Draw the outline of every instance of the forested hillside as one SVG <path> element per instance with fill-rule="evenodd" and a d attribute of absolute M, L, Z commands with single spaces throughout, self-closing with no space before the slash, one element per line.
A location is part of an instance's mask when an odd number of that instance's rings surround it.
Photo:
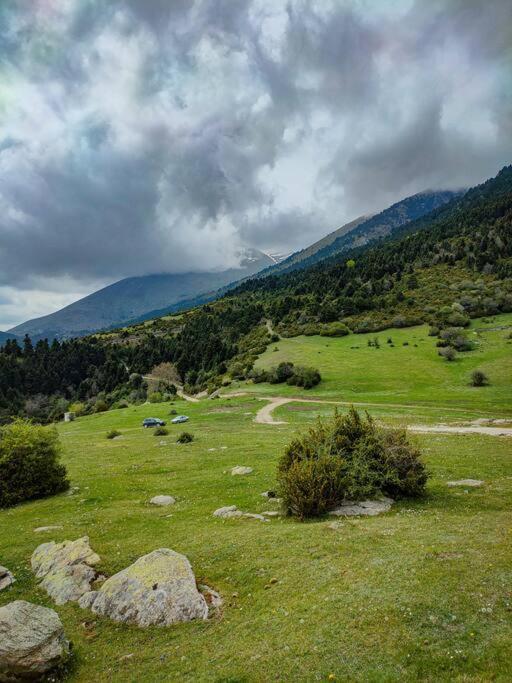
<path fill-rule="evenodd" d="M 359 247 L 365 246 L 375 241 L 391 235 L 399 228 L 421 217 L 450 202 L 456 201 L 464 195 L 463 191 L 427 191 L 406 198 L 373 216 L 359 218 L 346 225 L 307 248 L 292 255 L 277 265 L 262 271 L 259 276 L 275 275 L 293 270 L 306 268 L 337 254 Z"/>
<path fill-rule="evenodd" d="M 14 414 L 27 414 L 43 421 L 59 417 L 72 401 L 80 401 L 85 411 L 99 411 L 126 400 L 134 402 L 147 399 L 143 375 L 162 362 L 173 363 L 181 380 L 190 390 L 214 388 L 232 377 L 247 377 L 255 360 L 271 339 L 264 320 L 269 320 L 282 335 L 330 333 L 329 326 L 344 325 L 353 332 L 377 330 L 389 326 L 402 327 L 425 321 L 438 326 L 464 327 L 470 317 L 512 311 L 512 166 L 505 167 L 495 178 L 467 192 L 461 200 L 452 202 L 419 219 L 395 230 L 393 236 L 373 245 L 354 249 L 303 270 L 246 282 L 222 299 L 181 315 L 163 318 L 115 332 L 60 343 L 39 341 L 34 347 L 27 336 L 23 345 L 8 341 L 0 354 L 0 408 L 4 421 Z"/>

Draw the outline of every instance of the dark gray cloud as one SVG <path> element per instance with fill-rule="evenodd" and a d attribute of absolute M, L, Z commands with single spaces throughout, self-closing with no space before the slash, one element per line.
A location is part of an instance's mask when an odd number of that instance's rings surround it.
<path fill-rule="evenodd" d="M 450 0 L 381 2 L 364 0 L 343 3 L 332 0 L 72 0 L 15 0 L 0 5 L 0 327 L 66 302 L 98 285 L 129 275 L 231 266 L 237 261 L 240 245 L 285 252 L 302 247 L 361 213 L 374 211 L 422 189 L 471 185 L 493 174 L 512 157 L 511 45 L 512 5 L 508 0 Z"/>

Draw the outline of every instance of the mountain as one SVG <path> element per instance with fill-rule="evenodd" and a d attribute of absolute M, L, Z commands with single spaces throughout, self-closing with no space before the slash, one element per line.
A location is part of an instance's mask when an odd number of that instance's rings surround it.
<path fill-rule="evenodd" d="M 237 282 L 231 282 L 217 290 L 213 289 L 201 291 L 199 294 L 178 303 L 171 303 L 161 308 L 150 310 L 126 322 L 134 324 L 182 310 L 189 309 L 225 296 L 230 290 L 255 277 L 262 278 L 309 267 L 335 254 L 343 252 L 355 247 L 365 245 L 389 235 L 402 226 L 463 195 L 463 191 L 426 191 L 404 199 L 374 216 L 362 216 L 342 226 L 304 249 L 287 256 L 280 254 L 268 254 L 274 263 L 258 272 L 244 277 Z"/>
<path fill-rule="evenodd" d="M 463 195 L 463 191 L 427 191 L 405 198 L 379 213 L 371 216 L 362 216 L 346 224 L 303 250 L 293 253 L 292 255 L 258 274 L 258 277 L 291 271 L 300 268 L 306 268 L 335 254 L 368 244 L 391 234 L 398 228 L 427 214 L 441 206 Z"/>
<path fill-rule="evenodd" d="M 0 345 L 3 345 L 8 339 L 12 339 L 16 338 L 17 335 L 10 333 L 0 331 Z"/>
<path fill-rule="evenodd" d="M 18 349 L 0 350 L 0 420 L 27 413 L 44 422 L 61 415 L 69 401 L 81 400 L 87 413 L 96 410 L 98 398 L 110 407 L 124 401 L 143 401 L 147 396 L 140 379 L 161 363 L 172 363 L 188 392 L 216 389 L 230 380 L 251 377 L 255 361 L 272 341 L 269 328 L 286 337 L 308 334 L 333 336 L 429 323 L 433 334 L 440 335 L 438 347 L 454 342 L 459 350 L 478 341 L 463 337 L 470 318 L 512 311 L 512 166 L 507 166 L 497 176 L 419 218 L 394 229 L 391 234 L 375 242 L 350 249 L 341 258 L 336 254 L 311 266 L 262 278 L 247 279 L 220 299 L 174 316 L 168 316 L 118 331 L 49 344 L 44 341 Z"/>
<path fill-rule="evenodd" d="M 150 312 L 157 311 L 166 312 L 179 310 L 181 304 L 190 300 L 205 292 L 214 292 L 231 283 L 240 280 L 276 263 L 276 259 L 254 249 L 245 251 L 241 267 L 215 272 L 192 272 L 180 274 L 158 274 L 126 278 L 91 294 L 54 313 L 25 322 L 13 328 L 9 331 L 21 337 L 28 333 L 33 339 L 50 338 L 66 338 L 85 335 L 92 332 L 118 327 L 132 320 L 143 320 Z"/>

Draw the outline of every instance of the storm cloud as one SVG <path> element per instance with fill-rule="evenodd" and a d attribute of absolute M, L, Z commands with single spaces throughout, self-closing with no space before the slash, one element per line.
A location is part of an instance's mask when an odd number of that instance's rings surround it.
<path fill-rule="evenodd" d="M 469 186 L 491 176 L 512 159 L 512 55 L 511 48 L 512 4 L 507 0 L 364 1 L 296 0 L 15 0 L 0 5 L 0 330 L 34 315 L 44 314 L 101 285 L 126 276 L 230 267 L 237 263 L 242 246 L 285 252 L 300 248 L 363 213 L 375 211 L 420 190 Z"/>

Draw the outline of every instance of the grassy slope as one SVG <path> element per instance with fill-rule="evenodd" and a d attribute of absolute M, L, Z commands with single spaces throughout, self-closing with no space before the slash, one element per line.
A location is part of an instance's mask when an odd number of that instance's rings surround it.
<path fill-rule="evenodd" d="M 474 409 L 499 416 L 512 414 L 512 340 L 504 339 L 512 330 L 512 313 L 496 317 L 487 323 L 477 320 L 473 321 L 468 336 L 475 341 L 476 347 L 474 351 L 458 354 L 456 361 L 449 363 L 438 356 L 435 346 L 437 338 L 429 337 L 427 326 L 385 331 L 378 333 L 355 335 L 334 339 L 316 336 L 284 339 L 270 346 L 255 365 L 267 368 L 285 360 L 318 368 L 322 374 L 323 382 L 312 390 L 306 391 L 284 385 L 251 385 L 251 391 L 271 395 L 299 395 L 338 399 L 346 401 L 403 404 L 417 404 Z M 482 370 L 490 377 L 491 385 L 482 389 L 475 389 L 469 385 L 470 373 L 477 368 Z M 367 341 L 377 337 L 381 348 L 368 347 Z M 389 336 L 393 339 L 394 348 L 386 343 Z"/>
<path fill-rule="evenodd" d="M 90 417 L 59 426 L 71 480 L 81 491 L 0 511 L 0 563 L 12 568 L 18 579 L 13 588 L 0 593 L 0 605 L 20 597 L 51 606 L 51 600 L 38 588 L 29 568 L 29 557 L 39 542 L 89 535 L 92 547 L 103 557 L 102 570 L 110 576 L 146 552 L 165 545 L 188 555 L 198 578 L 220 590 L 226 600 L 223 617 L 209 622 L 143 630 L 115 624 L 70 605 L 56 608 L 77 651 L 71 681 L 299 681 L 326 680 L 330 672 L 342 681 L 508 681 L 511 675 L 512 624 L 510 618 L 512 461 L 510 439 L 472 435 L 414 435 L 433 474 L 425 501 L 398 503 L 387 516 L 346 521 L 333 531 L 325 520 L 303 524 L 290 520 L 273 520 L 268 524 L 247 520 L 219 520 L 210 515 L 218 506 L 232 504 L 257 513 L 270 507 L 259 494 L 273 485 L 276 462 L 285 444 L 316 412 L 329 410 L 324 406 L 285 406 L 277 413 L 289 422 L 279 427 L 254 424 L 253 416 L 262 403 L 255 396 L 175 405 L 192 417 L 187 429 L 197 436 L 195 443 L 181 447 L 173 443 L 182 426 L 172 427 L 169 437 L 159 438 L 139 426 L 144 415 L 167 416 L 169 404 L 136 407 Z M 438 374 L 435 383 L 439 403 L 447 394 L 450 405 L 466 402 L 476 414 L 490 408 L 485 389 L 468 402 L 463 384 L 447 393 Z M 421 421 L 426 412 L 443 414 L 443 408 L 400 409 L 382 406 L 374 412 L 383 422 Z M 427 401 L 428 396 L 414 386 L 416 380 L 402 363 L 400 381 L 405 393 L 396 402 Z M 446 488 L 445 480 L 468 477 L 485 479 L 485 488 L 468 491 Z M 172 508 L 152 508 L 146 501 L 158 493 L 174 494 L 179 502 Z M 225 471 L 237 464 L 255 467 L 250 477 L 232 477 Z M 339 379 L 332 375 L 330 392 L 343 385 L 349 363 L 339 361 Z M 358 365 L 361 384 L 370 373 L 379 384 L 375 362 Z M 64 530 L 35 535 L 35 526 L 61 524 Z M 111 442 L 104 437 L 109 428 L 119 428 L 123 436 Z M 505 389 L 493 399 L 505 406 Z M 264 588 L 273 576 L 279 581 L 269 589 Z M 416 329 L 390 335 L 408 334 L 410 342 Z M 373 397 L 371 385 L 362 396 Z M 345 340 L 322 340 L 337 345 Z M 364 353 L 384 353 L 365 348 Z"/>

